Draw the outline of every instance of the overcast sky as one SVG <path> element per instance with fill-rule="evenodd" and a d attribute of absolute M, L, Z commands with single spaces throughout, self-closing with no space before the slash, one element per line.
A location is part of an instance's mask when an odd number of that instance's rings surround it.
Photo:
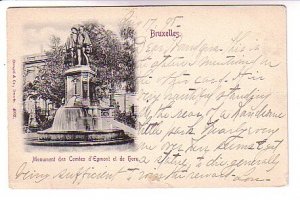
<path fill-rule="evenodd" d="M 45 50 L 44 51 L 49 49 L 49 39 L 51 35 L 54 35 L 60 37 L 62 43 L 66 43 L 65 42 L 71 31 L 71 27 L 78 24 L 78 20 L 77 22 L 73 21 L 67 21 L 69 22 L 63 21 L 65 22 L 58 22 L 54 24 L 47 23 L 43 24 L 35 24 L 25 25 L 24 27 L 24 31 L 23 36 L 24 34 L 24 43 L 23 47 L 27 55 L 39 53 L 41 53 L 41 50 Z M 112 31 L 116 34 L 118 35 L 119 33 L 117 24 L 112 25 L 111 22 L 108 24 L 103 23 L 99 22 L 99 23 L 103 24 L 106 28 Z"/>

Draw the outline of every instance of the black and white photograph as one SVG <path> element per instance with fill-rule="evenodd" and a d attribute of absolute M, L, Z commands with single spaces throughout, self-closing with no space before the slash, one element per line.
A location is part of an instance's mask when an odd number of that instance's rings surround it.
<path fill-rule="evenodd" d="M 26 144 L 30 146 L 54 146 L 58 147 L 77 146 L 120 145 L 134 143 L 135 132 L 137 127 L 137 112 L 138 108 L 135 99 L 137 87 L 135 73 L 136 66 L 135 59 L 135 31 L 131 24 L 120 21 L 111 27 L 95 21 L 83 21 L 75 24 L 59 22 L 55 24 L 25 24 L 24 29 L 24 42 L 29 54 L 24 55 L 23 70 L 23 125 Z"/>

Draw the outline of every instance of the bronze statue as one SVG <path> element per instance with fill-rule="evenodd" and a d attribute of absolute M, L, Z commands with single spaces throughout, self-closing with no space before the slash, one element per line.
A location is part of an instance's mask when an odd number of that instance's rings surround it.
<path fill-rule="evenodd" d="M 65 45 L 66 47 L 67 58 L 68 62 L 72 64 L 73 66 L 82 65 L 89 65 L 89 56 L 88 56 L 91 52 L 92 48 L 91 47 L 91 42 L 89 37 L 87 33 L 84 29 L 84 26 L 80 26 L 79 28 L 73 27 L 71 29 L 71 33 L 67 40 Z"/>

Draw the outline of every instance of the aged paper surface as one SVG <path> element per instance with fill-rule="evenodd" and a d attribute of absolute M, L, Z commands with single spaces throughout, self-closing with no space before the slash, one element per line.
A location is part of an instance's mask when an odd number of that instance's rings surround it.
<path fill-rule="evenodd" d="M 10 8 L 7 12 L 8 35 L 9 147 L 9 180 L 11 188 L 58 188 L 143 187 L 207 187 L 282 186 L 288 183 L 286 44 L 286 11 L 284 6 L 150 6 L 143 7 Z"/>

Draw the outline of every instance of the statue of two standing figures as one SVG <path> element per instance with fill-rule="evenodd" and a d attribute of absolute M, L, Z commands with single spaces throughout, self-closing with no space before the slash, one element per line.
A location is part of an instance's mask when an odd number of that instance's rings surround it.
<path fill-rule="evenodd" d="M 67 55 L 66 58 L 66 62 L 67 64 L 71 64 L 73 66 L 85 65 L 89 65 L 89 55 L 92 51 L 92 47 L 90 39 L 86 31 L 85 30 L 84 26 L 79 26 L 78 28 L 74 27 L 71 28 L 71 33 L 67 40 L 65 45 L 66 47 L 66 51 Z"/>

